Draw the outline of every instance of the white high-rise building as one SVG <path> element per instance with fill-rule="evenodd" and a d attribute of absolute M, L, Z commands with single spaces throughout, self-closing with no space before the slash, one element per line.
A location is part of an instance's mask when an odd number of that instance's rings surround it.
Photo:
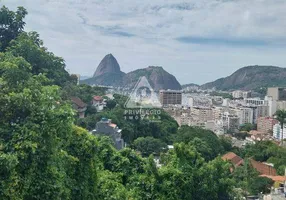
<path fill-rule="evenodd" d="M 226 98 L 227 99 L 223 99 L 223 101 L 222 106 L 226 107 L 230 107 L 229 106 L 230 99 Z"/>
<path fill-rule="evenodd" d="M 265 96 L 265 99 L 268 103 L 269 109 L 269 113 L 268 111 L 269 116 L 272 116 L 276 113 L 277 109 L 277 100 L 274 100 L 273 97 L 269 96 Z"/>
<path fill-rule="evenodd" d="M 254 114 L 254 113 L 252 108 L 243 107 L 241 108 L 236 109 L 237 117 L 238 115 L 240 124 L 246 124 L 248 123 L 253 124 Z"/>
<path fill-rule="evenodd" d="M 246 98 L 243 100 L 244 104 L 244 105 L 251 106 L 265 105 L 267 102 L 264 100 L 259 99 L 261 98 Z"/>
<path fill-rule="evenodd" d="M 235 99 L 242 98 L 249 98 L 251 96 L 251 92 L 249 91 L 235 90 L 237 91 L 233 91 L 232 94 L 233 98 L 237 98 Z"/>
<path fill-rule="evenodd" d="M 233 115 L 228 112 L 224 112 L 221 117 L 222 124 L 224 129 L 227 130 L 232 130 L 230 131 L 238 130 L 239 126 L 239 117 L 235 115 Z"/>
<path fill-rule="evenodd" d="M 273 137 L 277 139 L 277 140 L 281 140 L 286 139 L 286 125 L 284 125 L 283 132 L 282 131 L 281 125 L 279 124 L 275 124 L 273 127 Z"/>

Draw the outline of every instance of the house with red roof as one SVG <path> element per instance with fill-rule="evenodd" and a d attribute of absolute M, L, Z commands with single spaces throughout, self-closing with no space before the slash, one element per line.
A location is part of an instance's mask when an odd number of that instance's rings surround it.
<path fill-rule="evenodd" d="M 99 112 L 103 110 L 106 104 L 104 100 L 101 96 L 94 96 L 92 100 L 92 105 L 96 108 L 97 112 Z"/>
<path fill-rule="evenodd" d="M 270 164 L 259 162 L 252 159 L 250 159 L 250 162 L 253 168 L 255 168 L 260 174 L 270 176 L 277 176 L 277 173 L 275 168 Z"/>
<path fill-rule="evenodd" d="M 251 166 L 258 171 L 261 177 L 267 177 L 273 180 L 274 182 L 274 187 L 279 187 L 284 184 L 286 180 L 286 176 L 278 176 L 276 170 L 271 163 L 264 163 L 256 161 L 253 159 L 249 159 Z M 223 160 L 231 162 L 235 168 L 244 164 L 244 160 L 233 152 L 228 152 L 228 153 L 224 155 L 221 157 Z M 233 171 L 233 168 L 230 168 L 231 172 Z"/>
<path fill-rule="evenodd" d="M 87 106 L 80 98 L 76 97 L 72 97 L 70 98 L 72 102 L 73 108 L 77 111 L 79 118 L 84 118 L 85 116 L 85 112 L 87 108 Z"/>
<path fill-rule="evenodd" d="M 239 167 L 237 166 L 243 165 L 244 161 L 243 160 L 241 157 L 232 152 L 228 152 L 228 153 L 222 156 L 222 159 L 226 161 L 228 161 L 232 163 L 234 167 Z"/>

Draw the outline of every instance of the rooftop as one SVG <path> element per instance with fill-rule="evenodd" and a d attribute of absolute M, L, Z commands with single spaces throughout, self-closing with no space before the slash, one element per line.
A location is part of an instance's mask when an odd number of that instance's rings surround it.
<path fill-rule="evenodd" d="M 101 101 L 103 98 L 100 96 L 95 96 L 92 98 L 96 101 Z"/>
<path fill-rule="evenodd" d="M 76 97 L 71 97 L 71 101 L 79 107 L 82 108 L 86 107 L 86 105 L 80 98 Z"/>
<path fill-rule="evenodd" d="M 286 181 L 286 177 L 284 176 L 276 176 L 264 175 L 264 174 L 259 176 L 264 177 L 266 177 L 271 179 L 275 182 L 282 182 Z"/>
<path fill-rule="evenodd" d="M 273 176 L 277 176 L 276 169 L 273 167 L 269 165 L 256 161 L 252 159 L 250 159 L 250 161 L 254 169 L 255 168 L 260 174 L 264 175 Z"/>
<path fill-rule="evenodd" d="M 113 128 L 117 127 L 117 125 L 112 123 L 108 125 Z"/>
<path fill-rule="evenodd" d="M 235 166 L 241 166 L 239 165 L 243 164 L 243 159 L 239 156 L 232 152 L 229 152 L 221 157 L 223 158 L 221 159 L 229 161 Z"/>

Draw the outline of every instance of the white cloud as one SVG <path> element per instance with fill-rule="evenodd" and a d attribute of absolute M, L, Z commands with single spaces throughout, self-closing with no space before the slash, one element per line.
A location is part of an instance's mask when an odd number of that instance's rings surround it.
<path fill-rule="evenodd" d="M 69 70 L 74 73 L 80 73 L 84 75 L 92 75 L 101 59 L 108 53 L 113 53 L 120 63 L 122 70 L 126 72 L 151 65 L 161 65 L 168 71 L 176 76 L 180 82 L 185 83 L 191 82 L 202 83 L 224 76 L 243 66 L 253 64 L 267 64 L 285 66 L 286 26 L 286 2 L 282 0 L 253 0 L 148 0 L 141 1 L 135 0 L 24 0 L 1 0 L 4 4 L 13 9 L 21 5 L 27 8 L 29 14 L 27 18 L 27 30 L 34 30 L 39 32 L 47 47 L 56 54 L 65 58 Z M 177 40 L 183 36 L 185 40 Z"/>

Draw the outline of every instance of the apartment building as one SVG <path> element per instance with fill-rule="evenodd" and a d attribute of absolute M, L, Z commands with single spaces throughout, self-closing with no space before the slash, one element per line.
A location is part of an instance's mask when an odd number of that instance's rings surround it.
<path fill-rule="evenodd" d="M 210 108 L 192 108 L 191 113 L 192 111 L 192 116 L 193 114 L 196 118 L 197 116 L 198 121 L 206 122 L 207 121 L 214 120 L 214 114 L 212 109 Z"/>
<path fill-rule="evenodd" d="M 278 123 L 274 125 L 273 128 L 273 137 L 278 140 L 281 140 L 286 139 L 286 125 L 284 125 L 283 131 L 280 124 Z"/>
<path fill-rule="evenodd" d="M 268 100 L 269 110 L 269 115 L 271 116 L 279 109 L 286 109 L 286 88 L 274 87 L 270 87 L 272 88 L 268 88 L 267 93 L 267 97 L 266 95 L 265 100 Z"/>
<path fill-rule="evenodd" d="M 273 98 L 273 100 L 280 101 L 286 101 L 286 88 L 276 87 L 271 87 L 269 88 L 268 88 L 267 92 L 267 96 L 269 96 Z"/>
<path fill-rule="evenodd" d="M 171 90 L 160 90 L 159 94 L 160 98 L 160 102 L 163 106 L 174 105 L 181 105 L 182 103 L 182 93 L 181 91 Z"/>
<path fill-rule="evenodd" d="M 251 92 L 249 91 L 235 90 L 237 91 L 233 91 L 232 94 L 233 98 L 239 99 L 240 98 L 244 98 L 242 99 L 247 98 L 251 97 Z"/>
<path fill-rule="evenodd" d="M 224 112 L 221 118 L 223 123 L 223 127 L 226 131 L 227 130 L 233 131 L 238 130 L 239 126 L 239 117 L 235 115 L 233 115 L 228 112 Z"/>
<path fill-rule="evenodd" d="M 208 97 L 204 96 L 192 96 L 190 97 L 189 98 L 189 103 L 190 107 L 198 107 L 207 108 L 211 108 L 212 104 L 212 100 Z"/>
<path fill-rule="evenodd" d="M 270 134 L 273 130 L 273 126 L 276 124 L 278 124 L 278 121 L 276 119 L 269 117 L 261 117 L 257 119 L 257 131 L 258 131 L 264 134 Z"/>
<path fill-rule="evenodd" d="M 256 119 L 258 119 L 260 117 L 266 117 L 270 116 L 269 113 L 269 106 L 267 105 L 258 105 L 256 109 Z"/>
<path fill-rule="evenodd" d="M 253 124 L 254 120 L 254 112 L 252 108 L 244 107 L 240 107 L 242 108 L 237 108 L 236 110 L 236 114 L 239 118 L 239 123 L 241 124 L 245 124 L 249 123 Z"/>
<path fill-rule="evenodd" d="M 255 106 L 264 105 L 265 104 L 265 100 L 262 100 L 258 98 L 245 98 L 244 100 L 244 104 L 250 106 Z"/>

